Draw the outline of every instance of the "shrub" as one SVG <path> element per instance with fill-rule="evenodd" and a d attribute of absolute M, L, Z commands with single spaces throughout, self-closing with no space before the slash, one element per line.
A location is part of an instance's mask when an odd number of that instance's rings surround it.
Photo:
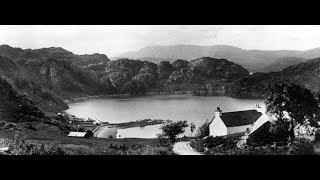
<path fill-rule="evenodd" d="M 270 131 L 272 136 L 273 142 L 287 142 L 290 136 L 290 123 L 285 119 L 278 119 L 280 120 L 273 121 L 270 125 Z"/>
<path fill-rule="evenodd" d="M 163 147 L 146 146 L 144 147 L 142 147 L 134 149 L 133 148 L 128 150 L 126 153 L 128 155 L 172 155 L 173 153 L 172 151 L 167 148 Z"/>
<path fill-rule="evenodd" d="M 4 126 L 5 129 L 12 129 L 10 128 L 15 129 L 17 128 L 17 124 L 9 122 L 7 122 Z"/>
<path fill-rule="evenodd" d="M 27 129 L 29 129 L 35 131 L 37 130 L 34 125 L 31 124 L 27 124 Z"/>
<path fill-rule="evenodd" d="M 196 151 L 201 152 L 205 152 L 206 150 L 205 145 L 204 147 L 203 141 L 198 139 L 199 140 L 193 140 L 190 142 L 190 146 L 196 150 Z"/>
<path fill-rule="evenodd" d="M 164 124 L 161 128 L 162 132 L 161 136 L 169 138 L 172 143 L 174 143 L 176 141 L 176 137 L 180 134 L 184 133 L 185 132 L 185 128 L 188 127 L 187 121 L 179 121 L 177 122 L 171 122 Z"/>
<path fill-rule="evenodd" d="M 307 155 L 314 154 L 314 149 L 313 144 L 309 140 L 301 138 L 298 138 L 288 144 L 288 149 L 289 147 L 288 154 L 297 155 Z"/>
<path fill-rule="evenodd" d="M 319 128 L 315 130 L 314 141 L 316 142 L 320 142 L 320 128 Z"/>
<path fill-rule="evenodd" d="M 6 122 L 1 120 L 0 121 L 0 127 L 4 127 L 6 124 Z"/>
<path fill-rule="evenodd" d="M 207 136 L 209 136 L 210 132 L 209 131 L 209 123 L 204 123 L 203 125 L 198 128 L 196 137 L 201 138 L 201 139 Z"/>
<path fill-rule="evenodd" d="M 79 127 L 77 131 L 80 132 L 85 132 L 86 131 L 83 127 Z"/>
<path fill-rule="evenodd" d="M 169 139 L 164 137 L 164 136 L 160 134 L 159 136 L 158 134 L 157 145 L 161 147 L 162 146 L 163 147 L 167 147 L 172 145 Z"/>
<path fill-rule="evenodd" d="M 203 145 L 207 148 L 211 149 L 212 148 L 222 144 L 226 142 L 227 141 L 226 138 L 220 136 L 214 137 L 210 136 L 205 138 L 201 141 L 203 141 Z"/>
<path fill-rule="evenodd" d="M 240 148 L 231 149 L 226 151 L 225 150 L 225 155 L 283 155 L 287 154 L 287 147 L 285 146 L 279 146 L 281 147 L 270 145 L 255 147 L 246 145 Z"/>

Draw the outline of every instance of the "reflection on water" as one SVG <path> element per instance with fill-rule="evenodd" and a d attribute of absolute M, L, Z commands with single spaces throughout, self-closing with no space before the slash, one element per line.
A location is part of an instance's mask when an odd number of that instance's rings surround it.
<path fill-rule="evenodd" d="M 70 109 L 66 111 L 78 117 L 98 119 L 105 122 L 114 123 L 126 122 L 145 119 L 160 119 L 177 121 L 180 120 L 187 120 L 189 123 L 193 121 L 198 128 L 201 125 L 208 119 L 212 119 L 216 107 L 221 107 L 223 112 L 253 109 L 257 103 L 263 108 L 265 107 L 263 100 L 251 99 L 240 99 L 221 96 L 209 96 L 175 95 L 157 95 L 153 96 L 128 98 L 124 98 L 118 99 L 114 98 L 102 99 L 96 99 L 84 102 L 74 103 L 69 105 Z M 142 136 L 141 134 L 154 137 L 158 131 L 158 126 L 151 126 L 153 127 L 137 128 L 132 128 L 125 130 L 129 134 L 136 134 L 137 137 Z"/>

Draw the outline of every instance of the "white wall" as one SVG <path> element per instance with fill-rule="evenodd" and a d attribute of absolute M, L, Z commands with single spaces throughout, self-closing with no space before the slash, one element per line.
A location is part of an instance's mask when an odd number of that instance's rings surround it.
<path fill-rule="evenodd" d="M 245 132 L 247 129 L 248 127 L 250 132 L 252 125 L 253 124 L 249 124 L 249 125 L 238 126 L 234 127 L 228 127 L 227 129 L 227 133 L 230 134 L 242 132 Z"/>
<path fill-rule="evenodd" d="M 215 116 L 215 117 L 212 121 L 209 127 L 210 132 L 210 136 L 214 136 L 212 137 L 219 136 L 224 136 L 228 134 L 227 128 L 221 119 L 220 116 Z"/>

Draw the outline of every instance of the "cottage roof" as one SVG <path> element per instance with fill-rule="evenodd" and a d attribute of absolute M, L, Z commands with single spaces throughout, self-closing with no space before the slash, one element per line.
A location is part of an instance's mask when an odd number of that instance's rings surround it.
<path fill-rule="evenodd" d="M 256 111 L 258 110 L 247 110 L 243 111 L 239 111 L 229 112 L 222 113 L 222 114 L 220 117 L 224 123 L 227 127 L 231 127 L 247 125 L 252 124 L 259 119 L 262 114 L 263 113 Z"/>

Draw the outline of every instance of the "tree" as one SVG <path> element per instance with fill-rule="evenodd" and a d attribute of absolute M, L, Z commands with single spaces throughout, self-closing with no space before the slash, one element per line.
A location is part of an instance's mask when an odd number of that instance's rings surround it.
<path fill-rule="evenodd" d="M 192 135 L 192 134 L 194 131 L 196 127 L 194 123 L 192 121 L 190 125 L 191 137 Z"/>
<path fill-rule="evenodd" d="M 311 91 L 302 87 L 298 85 L 280 82 L 276 82 L 268 87 L 269 91 L 269 95 L 265 103 L 267 107 L 267 113 L 274 115 L 277 119 L 272 125 L 271 131 L 276 131 L 284 133 L 282 129 L 288 127 L 288 136 L 293 139 L 295 138 L 294 133 L 294 128 L 297 124 L 301 124 L 307 121 L 311 122 L 316 121 L 319 113 L 319 107 L 314 95 Z"/>
<path fill-rule="evenodd" d="M 172 143 L 174 143 L 176 141 L 176 137 L 180 134 L 184 133 L 185 132 L 185 128 L 188 127 L 187 121 L 179 121 L 177 122 L 172 122 L 164 124 L 161 128 L 162 132 L 162 134 L 160 136 L 164 137 L 169 138 Z"/>

